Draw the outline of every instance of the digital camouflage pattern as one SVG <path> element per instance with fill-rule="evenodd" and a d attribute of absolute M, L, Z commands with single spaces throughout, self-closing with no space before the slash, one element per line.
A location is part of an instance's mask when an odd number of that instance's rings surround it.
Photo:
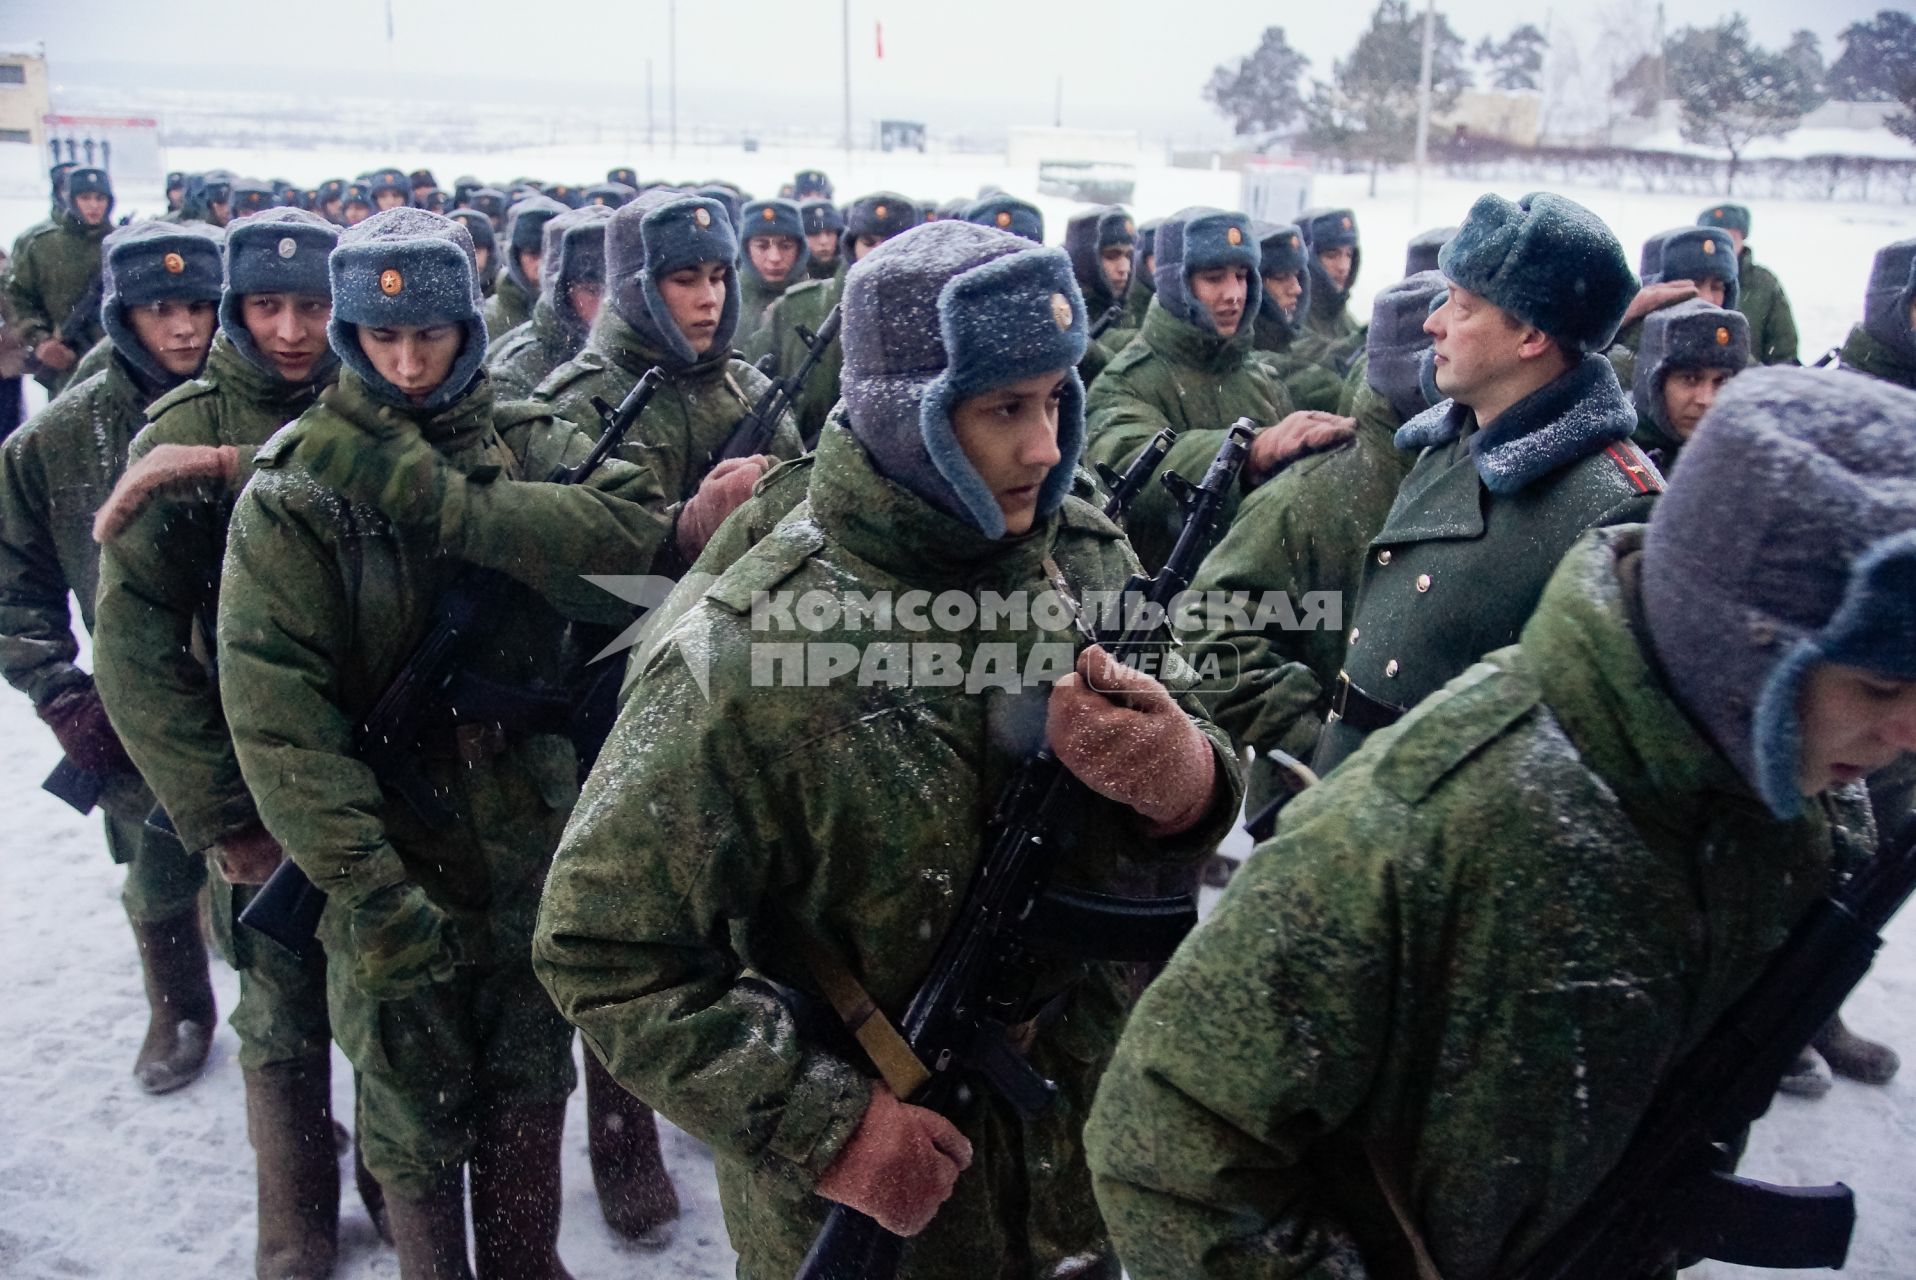
<path fill-rule="evenodd" d="M 618 455 L 651 469 L 668 504 L 691 497 L 708 469 L 706 464 L 769 385 L 767 377 L 728 350 L 712 353 L 695 365 L 678 368 L 664 353 L 651 349 L 632 326 L 609 307 L 602 309 L 586 348 L 540 383 L 537 394 L 560 418 L 598 426 L 598 415 L 590 406 L 595 396 L 616 407 L 647 370 L 655 366 L 666 369 L 665 380 L 624 440 Z M 796 457 L 802 450 L 789 412 L 779 423 L 769 452 L 781 458 Z"/>
<path fill-rule="evenodd" d="M 748 1280 L 793 1275 L 830 1206 L 810 1190 L 852 1134 L 868 1102 L 870 1069 L 821 1005 L 795 937 L 836 954 L 889 1015 L 900 1015 L 952 921 L 986 845 L 984 817 L 1011 769 L 1042 735 L 1044 694 L 839 682 L 821 688 L 753 687 L 753 642 L 780 636 L 751 627 L 754 592 L 1044 591 L 1047 551 L 1079 589 L 1118 589 L 1135 566 L 1119 529 L 1077 499 L 1026 537 L 994 541 L 878 476 L 847 429 L 829 426 L 810 470 L 809 498 L 716 581 L 650 659 L 587 786 L 547 884 L 534 961 L 550 992 L 619 1082 L 714 1149 L 729 1234 Z M 910 1245 L 902 1277 L 1051 1276 L 1068 1258 L 1090 1263 L 1106 1250 L 1078 1140 L 1086 1103 L 1125 1013 L 1118 969 L 1060 959 L 1043 972 L 1028 1008 L 1069 990 L 1061 1015 L 1038 1031 L 1031 1060 L 1061 1087 L 1056 1106 L 1028 1125 L 983 1089 L 955 1120 L 974 1145 L 974 1161 L 928 1229 Z M 1087 810 L 1079 839 L 1057 856 L 1062 881 L 1111 887 L 1131 868 L 1195 862 L 1228 827 L 1238 805 L 1237 775 L 1222 735 L 1210 729 L 1224 786 L 1206 821 L 1168 842 L 1146 839 L 1136 815 L 1100 801 Z M 900 637 L 958 645 L 965 666 L 982 639 L 1027 653 L 1040 641 L 1071 643 L 1069 634 L 1036 630 L 889 632 L 838 625 L 803 639 L 853 645 L 865 654 Z"/>
<path fill-rule="evenodd" d="M 259 824 L 259 815 L 240 773 L 219 696 L 212 634 L 227 528 L 237 489 L 219 488 L 158 500 L 101 550 L 95 645 L 96 678 L 115 728 L 188 850 L 200 851 Z M 230 884 L 210 866 L 211 923 L 218 950 L 240 974 L 240 997 L 229 1019 L 240 1040 L 239 1064 L 249 1071 L 326 1052 L 332 1039 L 326 1003 L 324 951 L 315 947 L 303 959 L 249 935 L 236 921 L 258 889 Z M 252 365 L 222 333 L 216 335 L 203 375 L 154 401 L 128 455 L 134 462 L 161 444 L 237 448 L 243 463 L 277 430 L 311 405 L 323 384 L 291 384 Z"/>
<path fill-rule="evenodd" d="M 503 334 L 489 349 L 485 367 L 499 400 L 530 399 L 541 383 L 555 370 L 578 354 L 565 333 L 549 297 L 543 294 L 533 306 L 530 320 Z M 596 415 L 590 415 L 580 420 L 588 424 L 596 421 Z"/>
<path fill-rule="evenodd" d="M 1790 364 L 1798 361 L 1799 339 L 1791 305 L 1778 277 L 1768 269 L 1755 263 L 1747 244 L 1739 254 L 1739 295 L 1736 306 L 1750 322 L 1751 349 L 1754 360 L 1762 364 Z"/>
<path fill-rule="evenodd" d="M 482 315 L 489 343 L 495 342 L 531 319 L 535 300 L 511 274 L 501 268 L 496 274 L 493 292 L 485 299 Z M 510 248 L 501 246 L 499 253 L 511 253 Z"/>
<path fill-rule="evenodd" d="M 1163 427 L 1170 426 L 1180 434 L 1160 470 L 1175 470 L 1195 484 L 1203 475 L 1237 417 L 1249 417 L 1260 427 L 1272 425 L 1292 411 L 1291 397 L 1271 369 L 1252 355 L 1253 331 L 1246 325 L 1228 340 L 1175 317 L 1159 304 L 1150 306 L 1139 336 L 1114 358 L 1087 393 L 1085 465 L 1102 462 L 1121 472 Z M 1136 498 L 1126 517 L 1126 530 L 1143 564 L 1154 572 L 1169 552 L 1182 522 L 1176 504 L 1161 484 L 1153 482 Z M 1234 494 L 1220 527 L 1227 527 L 1237 505 Z"/>
<path fill-rule="evenodd" d="M 1192 592 L 1246 592 L 1253 609 L 1268 593 L 1283 592 L 1297 611 L 1306 592 L 1334 592 L 1338 601 L 1330 626 L 1288 631 L 1275 613 L 1245 629 L 1224 620 L 1184 638 L 1236 659 L 1220 670 L 1221 680 L 1200 691 L 1213 718 L 1239 745 L 1282 750 L 1305 762 L 1311 757 L 1345 648 L 1344 612 L 1355 604 L 1370 541 L 1384 525 L 1400 484 L 1417 456 L 1392 444 L 1399 422 L 1387 402 L 1366 385 L 1357 405 L 1357 435 L 1351 447 L 1306 458 L 1286 468 L 1244 499 L 1231 526 L 1192 579 Z M 1252 809 L 1269 798 L 1254 773 Z"/>
<path fill-rule="evenodd" d="M 768 354 L 777 355 L 772 377 L 784 376 L 796 370 L 806 358 L 806 346 L 796 333 L 799 325 L 814 333 L 842 298 L 846 263 L 832 278 L 795 285 L 767 309 L 762 325 L 749 342 L 742 343 L 742 354 L 752 362 Z M 827 416 L 839 399 L 839 381 L 843 363 L 842 344 L 834 340 L 792 402 L 792 416 L 801 437 L 808 446 L 817 440 Z"/>
<path fill-rule="evenodd" d="M 242 773 L 268 829 L 331 901 L 322 921 L 333 1031 L 361 1076 L 361 1143 L 369 1169 L 401 1195 L 421 1195 L 444 1169 L 470 1157 L 475 1100 L 511 1105 L 559 1102 L 572 1088 L 568 1030 L 539 991 L 528 964 L 531 930 L 544 875 L 577 788 L 577 759 L 569 739 L 541 728 L 428 731 L 418 760 L 457 818 L 448 829 L 431 829 L 353 753 L 354 733 L 434 621 L 436 601 L 468 563 L 512 580 L 492 638 L 473 665 L 473 674 L 513 686 L 552 685 L 571 673 L 562 615 L 608 626 L 626 621 L 626 607 L 581 574 L 645 572 L 667 534 L 649 471 L 610 459 L 583 487 L 518 482 L 580 461 L 591 438 L 531 404 L 497 405 L 484 378 L 446 409 L 425 419 L 376 402 L 350 371 L 313 407 L 259 450 L 254 474 L 235 507 L 219 596 L 220 688 Z M 454 534 L 429 524 L 401 526 L 315 482 L 297 452 L 308 438 L 374 450 L 415 430 L 467 479 Z M 391 886 L 418 886 L 447 918 L 460 965 L 454 977 L 401 1000 L 377 1001 L 356 983 L 350 907 Z"/>
<path fill-rule="evenodd" d="M 1916 391 L 1916 366 L 1887 345 L 1877 340 L 1860 323 L 1854 326 L 1839 351 L 1839 357 L 1843 366 Z"/>
<path fill-rule="evenodd" d="M 1285 809 L 1277 834 L 1243 866 L 1214 912 L 1141 999 L 1099 1095 L 1086 1136 L 1101 1206 L 1133 1280 L 1199 1277 L 1378 1277 L 1416 1274 L 1372 1172 L 1373 1159 L 1402 1195 L 1441 1275 L 1502 1275 L 1566 1222 L 1620 1156 L 1665 1072 L 1752 980 L 1838 866 L 1869 853 L 1869 816 L 1858 787 L 1828 794 L 1799 821 L 1779 823 L 1675 702 L 1643 648 L 1632 568 L 1642 529 L 1633 526 L 1587 536 L 1565 560 L 1518 645 L 1490 654 Z"/>
<path fill-rule="evenodd" d="M 1311 357 L 1287 328 L 1271 320 L 1259 310 L 1254 319 L 1255 349 L 1257 356 L 1283 381 L 1295 408 L 1338 413 L 1344 385 L 1334 368 Z"/>
<path fill-rule="evenodd" d="M 12 328 L 29 351 L 48 338 L 57 336 L 77 303 L 89 293 L 102 268 L 102 243 L 113 227 L 110 218 L 90 227 L 75 213 L 64 212 L 27 230 L 15 241 L 5 279 L 5 299 Z M 97 315 L 89 319 L 78 340 L 69 344 L 77 359 L 105 335 Z M 72 371 L 45 370 L 35 375 L 52 397 L 74 382 Z"/>
<path fill-rule="evenodd" d="M 78 644 L 70 621 L 68 593 L 77 601 L 81 623 L 92 634 L 100 555 L 91 533 L 93 518 L 125 468 L 129 444 L 142 422 L 149 397 L 138 387 L 127 363 L 116 355 L 104 371 L 58 397 L 0 446 L 0 673 L 39 707 L 68 689 L 89 684 L 93 678 L 78 666 Z M 205 877 L 199 858 L 189 858 L 178 842 L 145 824 L 155 799 L 137 773 L 125 770 L 110 777 L 100 803 L 106 814 L 108 849 L 115 862 L 129 865 L 122 901 L 135 922 L 171 919 L 192 907 Z"/>

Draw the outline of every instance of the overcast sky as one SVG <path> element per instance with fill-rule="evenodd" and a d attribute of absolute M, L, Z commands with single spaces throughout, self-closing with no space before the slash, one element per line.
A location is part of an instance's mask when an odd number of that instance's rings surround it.
<path fill-rule="evenodd" d="M 962 127 L 968 108 L 983 125 L 1018 119 L 1049 124 L 1061 74 L 1066 125 L 1151 127 L 1170 133 L 1220 122 L 1198 96 L 1213 66 L 1249 53 L 1266 25 L 1281 25 L 1321 77 L 1350 48 L 1370 15 L 1368 0 L 1296 3 L 1003 0 L 850 0 L 854 108 L 856 116 L 919 115 L 946 129 Z M 176 84 L 183 74 L 247 69 L 298 86 L 329 74 L 355 89 L 387 68 L 386 0 L 339 0 L 308 6 L 257 0 L 0 0 L 0 45 L 44 41 L 57 84 L 101 82 L 100 64 L 138 64 Z M 662 116 L 665 96 L 668 0 L 392 0 L 396 65 L 437 77 L 471 76 L 475 93 L 496 101 L 520 85 L 557 83 L 625 93 L 642 104 L 646 59 L 653 59 Z M 830 0 L 686 0 L 676 6 L 681 123 L 706 115 L 737 117 L 736 103 L 787 102 L 796 117 L 836 123 L 842 70 L 841 5 Z M 1747 0 L 1735 6 L 1704 0 L 1671 0 L 1665 7 L 1668 27 L 1711 23 L 1734 11 L 1745 13 L 1759 42 L 1778 47 L 1801 25 L 1820 35 L 1826 60 L 1835 58 L 1841 29 L 1883 7 L 1880 0 Z M 1625 0 L 1579 0 L 1546 8 L 1521 8 L 1488 0 L 1450 0 L 1439 7 L 1466 38 L 1505 34 L 1519 19 L 1587 39 L 1602 13 L 1652 10 Z M 875 28 L 882 23 L 884 57 L 876 57 Z M 226 78 L 230 83 L 259 83 L 240 70 Z"/>

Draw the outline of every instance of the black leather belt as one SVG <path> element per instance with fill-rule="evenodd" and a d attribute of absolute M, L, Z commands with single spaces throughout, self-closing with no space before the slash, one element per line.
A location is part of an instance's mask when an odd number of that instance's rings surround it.
<path fill-rule="evenodd" d="M 1374 698 L 1352 682 L 1345 671 L 1339 671 L 1333 692 L 1331 709 L 1326 723 L 1345 721 L 1353 728 L 1365 734 L 1372 733 L 1392 725 L 1406 713 L 1406 708 Z"/>

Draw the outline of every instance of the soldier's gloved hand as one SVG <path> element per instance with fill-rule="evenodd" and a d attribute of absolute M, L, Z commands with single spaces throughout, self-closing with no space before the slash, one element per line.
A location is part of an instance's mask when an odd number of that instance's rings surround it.
<path fill-rule="evenodd" d="M 104 709 L 90 678 L 83 683 L 69 687 L 37 707 L 37 714 L 52 731 L 67 757 L 82 770 L 103 774 L 132 769 L 132 764 Z"/>
<path fill-rule="evenodd" d="M 198 491 L 209 495 L 243 483 L 238 450 L 235 446 L 205 446 L 170 443 L 159 444 L 125 471 L 94 519 L 93 538 L 102 545 L 124 531 L 157 498 L 189 495 Z"/>
<path fill-rule="evenodd" d="M 694 560 L 730 513 L 749 498 L 760 476 L 776 461 L 766 454 L 722 461 L 706 476 L 693 496 L 685 503 L 678 516 L 675 533 L 678 550 L 688 564 Z"/>
<path fill-rule="evenodd" d="M 34 350 L 35 359 L 42 365 L 56 371 L 64 371 L 74 366 L 77 362 L 77 355 L 70 347 L 56 337 L 49 337 L 37 344 Z"/>
<path fill-rule="evenodd" d="M 356 983 L 368 994 L 380 1000 L 402 999 L 453 976 L 456 963 L 448 918 L 417 885 L 403 883 L 384 887 L 350 906 L 349 935 Z"/>
<path fill-rule="evenodd" d="M 870 1102 L 854 1133 L 816 1183 L 815 1193 L 863 1213 L 897 1236 L 910 1237 L 922 1232 L 951 1193 L 958 1177 L 972 1162 L 972 1145 L 954 1125 L 933 1110 L 900 1101 L 882 1081 L 873 1085 Z"/>
<path fill-rule="evenodd" d="M 1355 439 L 1355 419 L 1321 411 L 1301 410 L 1258 432 L 1246 462 L 1245 473 L 1252 485 L 1261 484 L 1286 466 L 1312 454 L 1343 447 Z"/>
<path fill-rule="evenodd" d="M 1047 742 L 1060 761 L 1092 790 L 1136 811 L 1150 822 L 1150 835 L 1165 838 L 1194 826 L 1212 804 L 1216 782 L 1216 761 L 1210 742 L 1157 680 L 1119 662 L 1095 644 L 1080 653 L 1075 670 L 1055 683 L 1047 706 Z"/>
<path fill-rule="evenodd" d="M 216 864 L 225 882 L 235 885 L 264 885 L 284 859 L 283 847 L 260 825 L 256 825 L 217 841 L 213 847 Z"/>
<path fill-rule="evenodd" d="M 400 527 L 439 525 L 447 516 L 449 490 L 463 487 L 466 481 L 413 426 L 383 434 L 375 434 L 321 415 L 305 427 L 295 455 L 316 480 L 356 503 L 371 506 Z"/>

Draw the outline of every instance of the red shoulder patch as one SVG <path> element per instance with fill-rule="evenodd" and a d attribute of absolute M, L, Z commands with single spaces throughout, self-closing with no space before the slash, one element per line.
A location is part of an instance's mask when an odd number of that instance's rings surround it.
<path fill-rule="evenodd" d="M 1604 454 L 1623 471 L 1630 482 L 1640 493 L 1661 493 L 1667 487 L 1664 478 L 1653 462 L 1631 441 L 1626 440 L 1608 446 Z"/>

